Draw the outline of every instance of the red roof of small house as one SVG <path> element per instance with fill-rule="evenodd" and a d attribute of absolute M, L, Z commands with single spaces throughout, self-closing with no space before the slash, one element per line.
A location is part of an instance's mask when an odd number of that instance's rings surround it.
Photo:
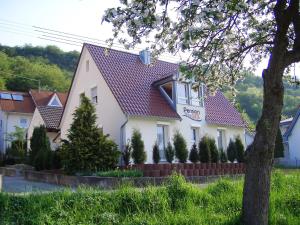
<path fill-rule="evenodd" d="M 2 93 L 16 94 L 24 96 L 22 101 L 18 101 L 11 99 L 12 100 L 2 99 L 0 97 L 0 108 L 2 111 L 9 112 L 28 113 L 33 113 L 35 108 L 34 104 L 30 95 L 26 92 L 5 91 L 4 91 L 0 91 Z"/>
<path fill-rule="evenodd" d="M 39 112 L 45 123 L 46 128 L 51 129 L 58 129 L 59 127 L 60 120 L 63 112 L 63 107 L 44 106 L 43 106 L 39 106 L 37 107 L 39 111 Z"/>
<path fill-rule="evenodd" d="M 87 48 L 110 89 L 118 102 L 121 108 L 126 115 L 135 116 L 148 116 L 180 119 L 180 117 L 174 109 L 170 106 L 165 98 L 161 94 L 158 88 L 151 85 L 154 81 L 159 80 L 173 73 L 178 69 L 178 65 L 158 60 L 153 66 L 148 66 L 142 63 L 138 55 L 111 49 L 108 55 L 105 55 L 105 48 L 89 44 L 83 45 Z"/>
<path fill-rule="evenodd" d="M 180 119 L 180 118 L 175 109 L 173 109 L 162 95 L 156 86 L 152 84 L 169 76 L 178 72 L 178 65 L 173 63 L 158 60 L 152 65 L 148 66 L 142 63 L 138 55 L 121 51 L 110 49 L 108 54 L 105 54 L 105 48 L 89 44 L 83 44 L 88 50 L 105 80 L 119 104 L 125 114 L 133 116 L 147 116 L 171 118 L 176 119 Z M 206 113 L 206 119 L 208 123 L 244 127 L 244 123 L 239 113 L 229 101 L 225 97 L 220 91 L 214 96 L 208 96 L 205 101 Z"/>
<path fill-rule="evenodd" d="M 227 99 L 223 94 L 223 93 L 219 91 L 218 90 L 214 96 L 212 96 L 208 94 L 205 100 L 205 104 L 206 120 L 208 123 L 231 126 L 243 127 L 246 125 L 245 124 L 240 114 L 236 109 Z"/>
<path fill-rule="evenodd" d="M 58 92 L 48 91 L 40 90 L 42 91 L 36 90 L 30 90 L 30 93 L 33 99 L 36 106 L 47 106 L 49 102 L 55 93 L 57 95 L 62 105 L 64 106 L 66 102 L 67 98 L 67 93 L 62 93 Z"/>

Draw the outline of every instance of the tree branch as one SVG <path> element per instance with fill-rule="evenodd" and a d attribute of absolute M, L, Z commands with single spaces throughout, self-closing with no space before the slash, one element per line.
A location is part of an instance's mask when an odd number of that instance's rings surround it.
<path fill-rule="evenodd" d="M 286 54 L 285 65 L 286 67 L 294 63 L 300 62 L 300 50 L 294 51 L 296 50 L 291 50 L 293 51 L 288 51 Z"/>

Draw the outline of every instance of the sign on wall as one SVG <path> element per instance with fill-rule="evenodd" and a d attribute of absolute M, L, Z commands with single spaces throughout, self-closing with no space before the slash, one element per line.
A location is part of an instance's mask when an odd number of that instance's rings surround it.
<path fill-rule="evenodd" d="M 185 107 L 183 108 L 184 116 L 185 116 L 193 120 L 197 121 L 201 121 L 200 115 L 200 111 L 198 110 L 193 109 L 189 109 Z"/>

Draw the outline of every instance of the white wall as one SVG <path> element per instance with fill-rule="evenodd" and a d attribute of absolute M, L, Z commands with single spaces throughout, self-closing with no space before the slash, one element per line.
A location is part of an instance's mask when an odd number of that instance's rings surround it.
<path fill-rule="evenodd" d="M 300 164 L 300 119 L 299 117 L 288 139 L 289 147 L 289 159 L 292 161 L 298 161 L 298 164 Z"/>
<path fill-rule="evenodd" d="M 176 130 L 179 130 L 185 139 L 187 143 L 189 150 L 194 142 L 191 141 L 192 131 L 191 131 L 192 127 L 198 127 L 200 132 L 198 134 L 198 142 L 205 134 L 215 139 L 217 145 L 217 129 L 224 129 L 225 133 L 225 142 L 226 147 L 229 143 L 230 139 L 234 139 L 236 136 L 240 136 L 242 141 L 245 147 L 244 128 L 236 127 L 220 126 L 208 124 L 204 121 L 194 121 L 190 119 L 183 117 L 183 121 L 175 120 L 168 120 L 160 118 L 130 117 L 126 125 L 125 132 L 125 141 L 130 140 L 134 129 L 138 129 L 141 133 L 143 141 L 144 141 L 145 149 L 147 155 L 147 159 L 146 163 L 152 163 L 152 147 L 157 140 L 157 125 L 168 125 L 168 141 L 173 142 L 172 138 Z"/>
<path fill-rule="evenodd" d="M 7 139 L 8 134 L 15 132 L 15 128 L 16 126 L 20 127 L 21 126 L 20 121 L 22 119 L 26 119 L 27 121 L 27 123 L 25 129 L 28 129 L 29 126 L 32 118 L 32 114 L 28 113 L 12 113 L 2 112 L 1 117 L 2 121 L 2 126 L 1 141 L 2 145 L 1 147 L 4 152 L 9 145 L 10 147 L 10 143 Z"/>
<path fill-rule="evenodd" d="M 80 98 L 80 94 L 84 92 L 87 97 L 91 97 L 91 88 L 97 86 L 98 98 L 98 102 L 95 106 L 98 119 L 97 120 L 97 124 L 103 127 L 104 134 L 110 134 L 110 137 L 121 147 L 121 134 L 120 130 L 122 125 L 126 122 L 126 117 L 122 111 L 120 107 L 99 71 L 91 56 L 86 48 L 84 48 L 82 53 L 74 79 L 69 95 L 67 103 L 65 107 L 65 111 L 60 125 L 61 129 L 61 139 L 67 139 L 68 130 L 72 122 L 73 118 L 72 114 L 79 105 Z M 86 61 L 89 60 L 89 72 L 86 71 Z"/>

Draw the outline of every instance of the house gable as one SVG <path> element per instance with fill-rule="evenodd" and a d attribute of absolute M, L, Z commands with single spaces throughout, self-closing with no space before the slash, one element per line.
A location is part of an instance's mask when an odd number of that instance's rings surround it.
<path fill-rule="evenodd" d="M 62 104 L 56 93 L 55 92 L 48 103 L 48 106 L 57 107 L 62 107 Z"/>
<path fill-rule="evenodd" d="M 94 91 L 96 86 L 97 101 L 94 105 L 96 110 L 97 117 L 97 125 L 103 127 L 104 133 L 108 133 L 119 145 L 120 143 L 120 130 L 121 126 L 126 120 L 126 116 L 123 112 L 114 96 L 103 77 L 86 47 L 84 46 L 82 50 L 80 58 L 72 81 L 67 100 L 63 114 L 60 124 L 61 131 L 61 135 L 62 139 L 66 139 L 68 131 L 73 120 L 73 113 L 80 103 L 80 94 L 84 93 L 87 97 L 91 99 L 93 89 Z"/>

